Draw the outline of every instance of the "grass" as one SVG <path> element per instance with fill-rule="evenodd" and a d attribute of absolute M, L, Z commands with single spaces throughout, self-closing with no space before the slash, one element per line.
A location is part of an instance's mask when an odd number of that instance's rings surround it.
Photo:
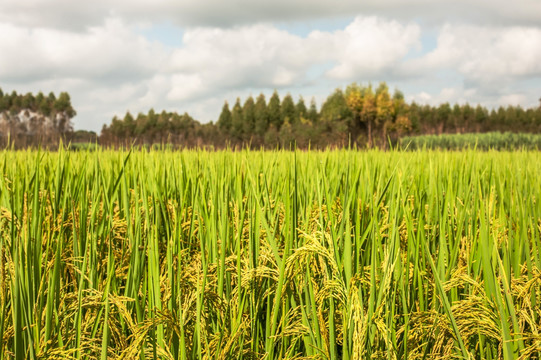
<path fill-rule="evenodd" d="M 479 150 L 501 150 L 505 151 L 524 150 L 541 150 L 541 135 L 529 133 L 493 132 L 488 133 L 443 134 L 437 135 L 406 136 L 400 139 L 400 148 L 412 150 L 433 149 L 456 150 L 474 149 Z"/>
<path fill-rule="evenodd" d="M 76 152 L 3 151 L 0 155 L 0 307 L 0 359 L 360 359 L 526 359 L 541 357 L 541 255 L 541 161 L 538 152 L 406 152 L 353 151 L 301 152 L 108 151 Z"/>

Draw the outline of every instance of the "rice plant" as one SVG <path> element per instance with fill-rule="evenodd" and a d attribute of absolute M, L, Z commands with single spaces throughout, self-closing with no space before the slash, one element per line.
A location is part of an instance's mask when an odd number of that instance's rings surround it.
<path fill-rule="evenodd" d="M 105 151 L 79 152 L 2 151 L 0 159 L 0 359 L 500 359 L 537 359 L 541 353 L 541 158 L 537 152 L 358 152 L 349 150 L 314 152 Z"/>
<path fill-rule="evenodd" d="M 404 149 L 414 150 L 421 149 L 433 149 L 456 150 L 472 149 L 481 150 L 502 150 L 506 151 L 521 150 L 541 150 L 541 135 L 533 133 L 490 132 L 488 133 L 476 133 L 454 134 L 407 136 L 400 139 L 399 146 Z"/>

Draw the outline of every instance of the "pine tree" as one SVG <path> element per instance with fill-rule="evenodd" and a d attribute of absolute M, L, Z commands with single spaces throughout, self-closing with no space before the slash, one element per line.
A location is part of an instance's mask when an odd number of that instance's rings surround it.
<path fill-rule="evenodd" d="M 33 110 L 34 108 L 35 97 L 34 97 L 32 93 L 27 93 L 22 97 L 21 104 L 22 109 L 27 110 Z"/>
<path fill-rule="evenodd" d="M 128 138 L 133 136 L 135 132 L 135 121 L 133 117 L 130 112 L 127 112 L 123 120 L 124 123 L 125 135 Z"/>
<path fill-rule="evenodd" d="M 249 96 L 246 100 L 244 104 L 242 109 L 243 119 L 243 133 L 245 139 L 250 139 L 254 133 L 255 127 L 256 118 L 255 113 L 255 105 L 253 97 Z"/>
<path fill-rule="evenodd" d="M 301 96 L 298 101 L 295 107 L 296 107 L 296 112 L 299 119 L 304 118 L 302 119 L 306 119 L 307 115 L 307 110 L 303 97 Z"/>
<path fill-rule="evenodd" d="M 232 122 L 232 118 L 228 103 L 226 101 L 223 106 L 222 110 L 217 123 L 218 126 L 221 131 L 227 134 L 229 134 L 231 130 Z"/>
<path fill-rule="evenodd" d="M 243 123 L 244 123 L 242 107 L 240 103 L 240 99 L 238 97 L 232 110 L 231 115 L 231 122 L 232 126 L 231 131 L 231 135 L 238 140 L 243 140 Z"/>
<path fill-rule="evenodd" d="M 39 109 L 41 105 L 41 104 L 45 97 L 43 93 L 41 92 L 40 92 L 36 95 L 34 103 L 34 111 L 38 111 L 39 113 Z"/>
<path fill-rule="evenodd" d="M 288 93 L 283 99 L 281 105 L 281 114 L 282 124 L 287 122 L 288 123 L 292 125 L 297 123 L 298 121 L 298 116 L 297 114 L 295 105 L 291 95 Z"/>
<path fill-rule="evenodd" d="M 312 98 L 310 102 L 310 106 L 307 113 L 307 119 L 314 124 L 318 122 L 319 120 L 319 114 L 318 112 L 316 103 L 315 98 Z"/>
<path fill-rule="evenodd" d="M 1 88 L 0 89 L 0 113 L 9 110 L 8 101 L 8 97 L 6 96 L 4 96 L 4 94 Z"/>
<path fill-rule="evenodd" d="M 283 123 L 283 120 L 281 110 L 280 99 L 276 90 L 274 92 L 269 101 L 268 105 L 267 110 L 269 121 L 269 125 L 273 126 L 277 131 L 278 131 Z"/>
<path fill-rule="evenodd" d="M 255 125 L 255 133 L 259 136 L 263 136 L 267 130 L 269 125 L 269 119 L 268 115 L 266 102 L 264 94 L 260 94 L 257 98 L 254 109 Z"/>

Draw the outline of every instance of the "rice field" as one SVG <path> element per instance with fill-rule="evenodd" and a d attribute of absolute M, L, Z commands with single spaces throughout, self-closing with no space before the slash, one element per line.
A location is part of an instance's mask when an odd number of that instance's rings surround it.
<path fill-rule="evenodd" d="M 88 152 L 0 151 L 0 340 L 0 359 L 497 359 L 540 359 L 541 349 L 541 157 L 538 152 L 459 152 L 417 151 L 410 152 L 350 151 L 300 152 L 110 151 Z"/>
<path fill-rule="evenodd" d="M 402 149 L 407 150 L 441 149 L 446 150 L 463 150 L 467 149 L 484 150 L 502 150 L 506 151 L 523 150 L 541 150 L 541 134 L 529 133 L 515 133 L 507 132 L 503 133 L 497 132 L 491 132 L 487 133 L 476 133 L 428 135 L 410 136 L 402 137 L 399 141 L 399 145 Z"/>

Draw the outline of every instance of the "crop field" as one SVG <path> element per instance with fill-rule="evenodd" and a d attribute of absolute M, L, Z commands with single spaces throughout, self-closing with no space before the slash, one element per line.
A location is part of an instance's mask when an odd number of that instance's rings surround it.
<path fill-rule="evenodd" d="M 337 151 L 312 152 L 258 151 L 98 151 L 92 152 L 0 151 L 0 359 L 477 359 L 539 359 L 541 355 L 541 159 L 539 152 Z"/>
<path fill-rule="evenodd" d="M 406 136 L 400 139 L 400 147 L 403 149 L 415 150 L 432 149 L 457 150 L 471 149 L 482 150 L 503 150 L 507 151 L 520 150 L 541 150 L 541 134 L 529 133 L 515 133 L 505 132 L 506 133 L 493 132 L 489 133 L 446 134 L 436 135 Z"/>

